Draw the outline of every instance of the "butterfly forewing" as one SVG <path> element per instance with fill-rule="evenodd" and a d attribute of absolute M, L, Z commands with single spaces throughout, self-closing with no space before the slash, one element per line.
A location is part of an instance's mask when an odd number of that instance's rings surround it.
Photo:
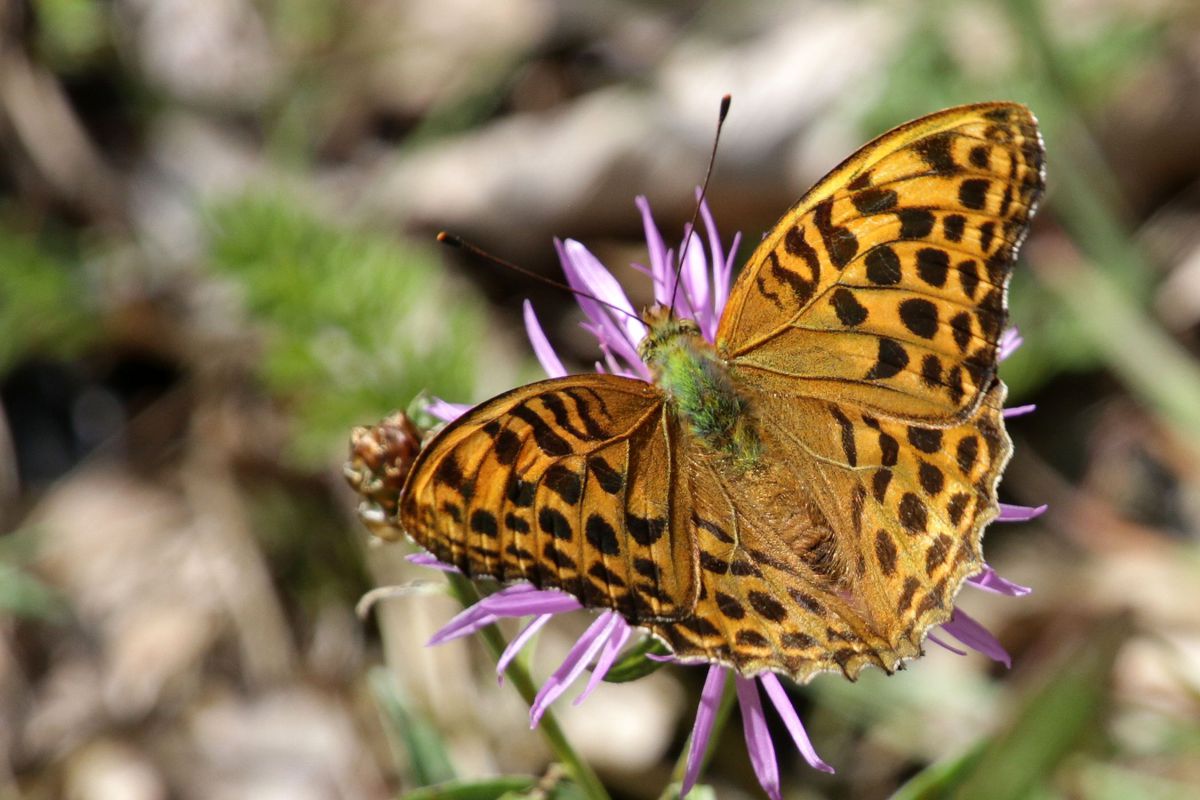
<path fill-rule="evenodd" d="M 946 110 L 901 127 L 873 141 L 833 171 L 784 216 L 751 257 L 731 295 L 718 332 L 718 344 L 737 370 L 764 390 L 856 403 L 884 414 L 945 424 L 969 416 L 994 378 L 998 341 L 1006 320 L 1006 286 L 1015 255 L 1043 189 L 1043 151 L 1034 119 L 1024 107 L 1012 104 L 984 104 Z"/>
<path fill-rule="evenodd" d="M 675 618 L 691 612 L 696 597 L 695 557 L 686 518 L 691 503 L 675 482 L 685 476 L 676 466 L 678 443 L 668 422 L 661 394 L 652 384 L 610 375 L 581 375 L 531 384 L 488 401 L 447 426 L 422 452 L 403 491 L 400 515 L 405 530 L 421 545 L 470 576 L 491 576 L 503 581 L 526 580 L 540 587 L 564 589 L 589 606 L 615 608 L 634 621 Z"/>

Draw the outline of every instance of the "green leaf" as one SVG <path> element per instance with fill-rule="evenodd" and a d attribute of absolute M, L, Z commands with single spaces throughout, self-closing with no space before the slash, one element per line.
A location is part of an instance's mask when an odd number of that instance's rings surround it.
<path fill-rule="evenodd" d="M 401 800 L 502 800 L 500 798 L 523 797 L 538 784 L 536 779 L 528 776 L 502 776 L 477 780 L 454 780 L 424 787 L 402 795 Z"/>
<path fill-rule="evenodd" d="M 662 642 L 651 637 L 645 637 L 636 645 L 625 652 L 613 665 L 604 678 L 605 682 L 618 683 L 629 682 L 649 675 L 664 666 L 665 662 L 653 660 L 648 655 L 667 655 L 671 652 Z"/>
<path fill-rule="evenodd" d="M 90 341 L 96 323 L 84 305 L 86 294 L 76 269 L 51 255 L 45 243 L 11 232 L 0 224 L 0 376 L 31 354 L 69 358 Z"/>
<path fill-rule="evenodd" d="M 692 789 L 687 796 L 687 800 L 717 800 L 716 794 L 713 788 L 706 784 L 697 784 Z M 679 794 L 682 784 L 678 782 L 674 782 L 668 785 L 660 797 L 660 800 L 679 800 Z"/>
<path fill-rule="evenodd" d="M 966 752 L 956 757 L 943 760 L 929 766 L 913 777 L 892 796 L 890 800 L 933 800 L 950 796 L 951 792 L 959 785 L 977 764 L 987 742 L 983 739 Z"/>
<path fill-rule="evenodd" d="M 1058 663 L 1050 666 L 1046 677 L 1021 700 L 1004 729 L 955 761 L 934 765 L 911 780 L 895 797 L 926 800 L 961 797 L 976 800 L 1026 800 L 1039 795 L 1066 759 L 1082 749 L 1098 729 L 1103 718 L 1113 664 L 1120 649 L 1130 633 L 1130 622 L 1124 617 L 1101 620 L 1064 651 Z"/>
<path fill-rule="evenodd" d="M 457 776 L 445 750 L 441 737 L 433 726 L 410 707 L 391 674 L 386 668 L 378 667 L 370 671 L 369 684 L 381 711 L 393 750 L 397 751 L 398 761 L 407 760 L 415 784 L 425 787 L 451 783 Z M 476 797 L 475 795 L 433 795 L 440 797 Z M 477 795 L 485 798 L 497 795 Z"/>
<path fill-rule="evenodd" d="M 13 564 L 0 562 L 0 611 L 18 617 L 28 617 L 51 619 L 58 617 L 64 610 L 59 596 L 52 590 L 30 573 Z"/>
<path fill-rule="evenodd" d="M 293 457 L 306 464 L 322 463 L 342 445 L 351 426 L 378 420 L 425 390 L 452 400 L 470 400 L 479 364 L 477 356 L 486 321 L 481 300 L 461 287 L 451 287 L 446 273 L 430 247 L 401 242 L 385 236 L 334 227 L 285 199 L 251 195 L 217 206 L 210 211 L 210 260 L 215 267 L 241 287 L 247 307 L 259 323 L 264 343 L 260 372 L 265 383 L 295 415 Z"/>

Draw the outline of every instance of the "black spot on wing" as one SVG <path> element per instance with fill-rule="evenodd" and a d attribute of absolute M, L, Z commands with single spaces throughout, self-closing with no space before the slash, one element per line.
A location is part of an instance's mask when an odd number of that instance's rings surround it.
<path fill-rule="evenodd" d="M 608 438 L 610 434 L 599 422 L 592 413 L 592 404 L 582 397 L 581 393 L 571 388 L 567 388 L 561 392 L 572 401 L 577 415 L 583 423 L 588 441 Z"/>
<path fill-rule="evenodd" d="M 496 517 L 491 513 L 482 509 L 477 509 L 471 513 L 469 524 L 472 531 L 486 537 L 491 538 L 497 537 L 499 533 L 499 529 Z"/>
<path fill-rule="evenodd" d="M 934 338 L 938 330 L 938 312 L 934 303 L 923 298 L 909 298 L 899 303 L 899 314 L 902 322 L 909 331 L 923 338 L 930 339 Z"/>
<path fill-rule="evenodd" d="M 498 462 L 505 467 L 513 464 L 522 447 L 522 440 L 518 435 L 508 428 L 502 428 L 496 433 L 493 443 L 493 449 Z"/>
<path fill-rule="evenodd" d="M 587 465 L 593 477 L 604 492 L 611 495 L 617 494 L 624 488 L 624 477 L 617 471 L 603 458 L 599 456 L 592 456 L 587 460 Z"/>
<path fill-rule="evenodd" d="M 927 524 L 927 511 L 924 504 L 917 495 L 909 492 L 902 496 L 899 507 L 899 518 L 902 525 L 909 534 L 915 535 L 925 532 Z"/>
<path fill-rule="evenodd" d="M 750 605 L 763 617 L 773 622 L 780 622 L 787 618 L 786 608 L 774 598 L 763 592 L 752 590 L 747 595 Z"/>
<path fill-rule="evenodd" d="M 667 530 L 667 522 L 666 518 L 643 517 L 627 512 L 625 518 L 626 527 L 632 538 L 640 545 L 648 547 L 658 541 Z"/>
<path fill-rule="evenodd" d="M 960 166 L 954 161 L 952 153 L 953 134 L 946 132 L 941 132 L 927 137 L 914 145 L 914 149 L 930 167 L 933 173 L 943 175 L 952 174 L 960 170 Z"/>
<path fill-rule="evenodd" d="M 839 408 L 832 405 L 830 409 L 841 430 L 841 440 L 844 453 L 847 459 L 848 465 L 852 467 L 857 466 L 857 453 L 853 426 L 851 422 Z"/>
<path fill-rule="evenodd" d="M 922 380 L 925 385 L 931 387 L 936 387 L 942 383 L 942 365 L 940 360 L 936 355 L 928 354 L 922 358 L 921 372 Z"/>
<path fill-rule="evenodd" d="M 568 520 L 562 513 L 552 508 L 546 507 L 541 509 L 538 515 L 539 528 L 544 532 L 558 539 L 568 540 L 573 538 L 573 531 Z"/>
<path fill-rule="evenodd" d="M 974 299 L 980 281 L 977 262 L 971 259 L 960 262 L 957 266 L 961 284 L 964 292 L 968 298 Z"/>
<path fill-rule="evenodd" d="M 980 235 L 980 248 L 985 254 L 989 251 L 994 238 L 995 224 L 992 220 L 980 225 L 979 231 Z"/>
<path fill-rule="evenodd" d="M 547 469 L 542 479 L 543 484 L 562 498 L 567 503 L 573 505 L 580 501 L 582 490 L 582 483 L 578 474 L 560 464 L 555 464 Z"/>
<path fill-rule="evenodd" d="M 880 432 L 879 437 L 879 445 L 881 453 L 881 462 L 883 466 L 895 466 L 898 461 L 899 451 L 899 445 L 895 438 L 886 433 Z"/>
<path fill-rule="evenodd" d="M 958 214 L 949 214 L 942 219 L 944 237 L 949 241 L 957 243 L 962 239 L 965 228 L 965 217 Z"/>
<path fill-rule="evenodd" d="M 985 208 L 990 181 L 986 179 L 970 178 L 962 181 L 959 187 L 959 202 L 966 208 L 974 210 L 981 210 Z"/>
<path fill-rule="evenodd" d="M 702 530 L 706 531 L 724 543 L 731 544 L 735 542 L 735 538 L 717 524 L 713 522 L 693 514 L 692 520 L 695 525 Z"/>
<path fill-rule="evenodd" d="M 568 432 L 577 439 L 584 441 L 590 441 L 607 437 L 603 431 L 596 428 L 591 430 L 585 425 L 584 429 L 579 428 L 572 419 L 561 396 L 557 393 L 546 393 L 541 396 L 541 401 L 551 412 L 557 425 Z"/>
<path fill-rule="evenodd" d="M 865 258 L 867 278 L 876 285 L 889 286 L 895 285 L 901 281 L 901 261 L 893 249 L 887 246 L 874 247 Z"/>
<path fill-rule="evenodd" d="M 917 264 L 918 274 L 926 284 L 939 288 L 945 285 L 949 269 L 949 256 L 946 251 L 936 248 L 921 248 L 917 253 Z"/>
<path fill-rule="evenodd" d="M 868 188 L 853 195 L 851 199 L 855 207 L 860 213 L 865 215 L 883 212 L 892 208 L 898 203 L 898 194 L 892 189 Z"/>
<path fill-rule="evenodd" d="M 865 376 L 866 380 L 884 379 L 893 377 L 906 368 L 909 362 L 908 354 L 904 347 L 895 341 L 887 338 L 881 337 L 879 341 L 877 359 Z"/>
<path fill-rule="evenodd" d="M 618 555 L 620 551 L 620 544 L 616 530 L 601 515 L 594 513 L 588 517 L 585 527 L 585 537 L 590 544 L 601 552 L 607 555 Z"/>
<path fill-rule="evenodd" d="M 910 208 L 899 211 L 897 215 L 901 223 L 900 239 L 921 239 L 929 236 L 933 229 L 935 221 L 934 214 L 927 209 Z"/>
<path fill-rule="evenodd" d="M 898 549 L 891 536 L 883 528 L 876 531 L 875 550 L 880 567 L 885 577 L 890 577 L 895 573 L 898 556 Z"/>
<path fill-rule="evenodd" d="M 956 459 L 959 467 L 963 474 L 969 476 L 971 473 L 979 454 L 979 441 L 974 435 L 969 435 L 960 440 L 956 449 Z"/>
<path fill-rule="evenodd" d="M 524 422 L 532 429 L 535 441 L 541 450 L 549 455 L 559 457 L 566 455 L 572 451 L 568 442 L 556 433 L 542 417 L 526 405 L 517 405 L 509 412 L 514 416 Z"/>
<path fill-rule="evenodd" d="M 918 472 L 919 481 L 925 492 L 931 496 L 936 496 L 941 492 L 944 486 L 944 476 L 941 470 L 936 466 L 927 462 L 921 462 Z"/>
<path fill-rule="evenodd" d="M 927 428 L 916 426 L 910 426 L 907 430 L 907 438 L 912 445 L 922 452 L 929 454 L 937 453 L 942 448 L 942 431 L 935 428 Z"/>
<path fill-rule="evenodd" d="M 858 302 L 853 292 L 844 287 L 837 287 L 830 297 L 830 302 L 842 324 L 848 326 L 856 326 L 867 320 L 868 310 Z"/>
<path fill-rule="evenodd" d="M 511 474 L 506 487 L 506 498 L 514 505 L 522 508 L 532 506 L 536 492 L 536 484 L 523 480 L 515 474 Z"/>
<path fill-rule="evenodd" d="M 857 238 L 848 228 L 832 225 L 832 216 L 833 198 L 828 198 L 817 206 L 814 211 L 814 222 L 821 236 L 831 260 L 838 269 L 842 269 L 854 258 L 858 251 L 858 243 Z"/>

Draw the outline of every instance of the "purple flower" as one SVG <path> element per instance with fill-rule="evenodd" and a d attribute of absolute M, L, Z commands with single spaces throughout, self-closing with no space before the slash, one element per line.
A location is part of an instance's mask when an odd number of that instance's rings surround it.
<path fill-rule="evenodd" d="M 713 342 L 728 293 L 740 233 L 725 251 L 706 203 L 700 205 L 704 234 L 685 229 L 686 251 L 676 290 L 677 254 L 666 246 L 644 197 L 637 197 L 649 251 L 649 266 L 633 265 L 652 280 L 656 303 L 674 306 L 678 315 L 694 319 L 707 339 Z M 554 242 L 569 285 L 599 300 L 577 298 L 587 319 L 582 326 L 597 339 L 602 358 L 595 364 L 596 371 L 650 380 L 650 372 L 638 355 L 637 345 L 646 331 L 630 301 L 610 272 L 579 241 Z M 835 771 L 818 756 L 778 677 L 770 672 L 749 678 L 734 674 L 746 743 L 760 784 L 772 800 L 781 800 L 779 770 L 759 690 L 764 690 L 806 762 L 825 773 Z M 497 665 L 501 676 L 513 657 L 554 614 L 583 608 L 577 599 L 566 593 L 519 584 L 503 589 L 463 611 L 433 637 L 431 645 L 470 634 L 504 617 L 533 617 L 510 644 Z M 575 703 L 583 701 L 603 678 L 633 631 L 619 614 L 607 610 L 600 614 L 541 688 L 530 710 L 531 726 L 536 726 L 544 711 L 594 662 L 590 679 Z M 681 796 L 685 796 L 698 780 L 730 669 L 715 663 L 709 668 L 692 732 Z M 997 640 L 974 619 L 958 608 L 938 632 L 1007 666 L 1011 660 Z M 537 359 L 551 378 L 568 374 L 545 335 L 530 302 L 524 302 L 524 322 Z M 968 584 L 985 591 L 1019 597 L 1031 590 L 1005 580 L 986 564 L 982 572 L 968 579 Z M 998 521 L 1024 521 L 1039 516 L 1046 509 L 1001 504 Z M 426 410 L 448 422 L 469 408 L 436 400 Z M 999 357 L 1004 360 L 1021 345 L 1021 336 L 1012 328 L 1001 339 Z M 966 653 L 931 631 L 927 638 L 954 653 Z M 430 566 L 452 569 L 425 554 L 411 559 Z M 1033 406 L 1006 409 L 1006 418 L 1031 412 Z M 621 314 L 610 305 L 630 313 Z"/>

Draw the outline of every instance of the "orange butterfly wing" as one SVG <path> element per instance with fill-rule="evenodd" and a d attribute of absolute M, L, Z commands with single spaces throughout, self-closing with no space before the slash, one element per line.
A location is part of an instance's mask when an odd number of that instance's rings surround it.
<path fill-rule="evenodd" d="M 399 517 L 404 528 L 418 543 L 468 576 L 491 576 L 503 581 L 526 580 L 539 587 L 565 589 L 589 606 L 614 608 L 633 621 L 677 618 L 692 611 L 697 593 L 695 550 L 691 540 L 689 495 L 680 483 L 686 476 L 678 463 L 679 441 L 658 388 L 643 381 L 609 375 L 579 375 L 544 381 L 515 389 L 481 404 L 447 426 L 422 450 L 403 489 Z"/>

